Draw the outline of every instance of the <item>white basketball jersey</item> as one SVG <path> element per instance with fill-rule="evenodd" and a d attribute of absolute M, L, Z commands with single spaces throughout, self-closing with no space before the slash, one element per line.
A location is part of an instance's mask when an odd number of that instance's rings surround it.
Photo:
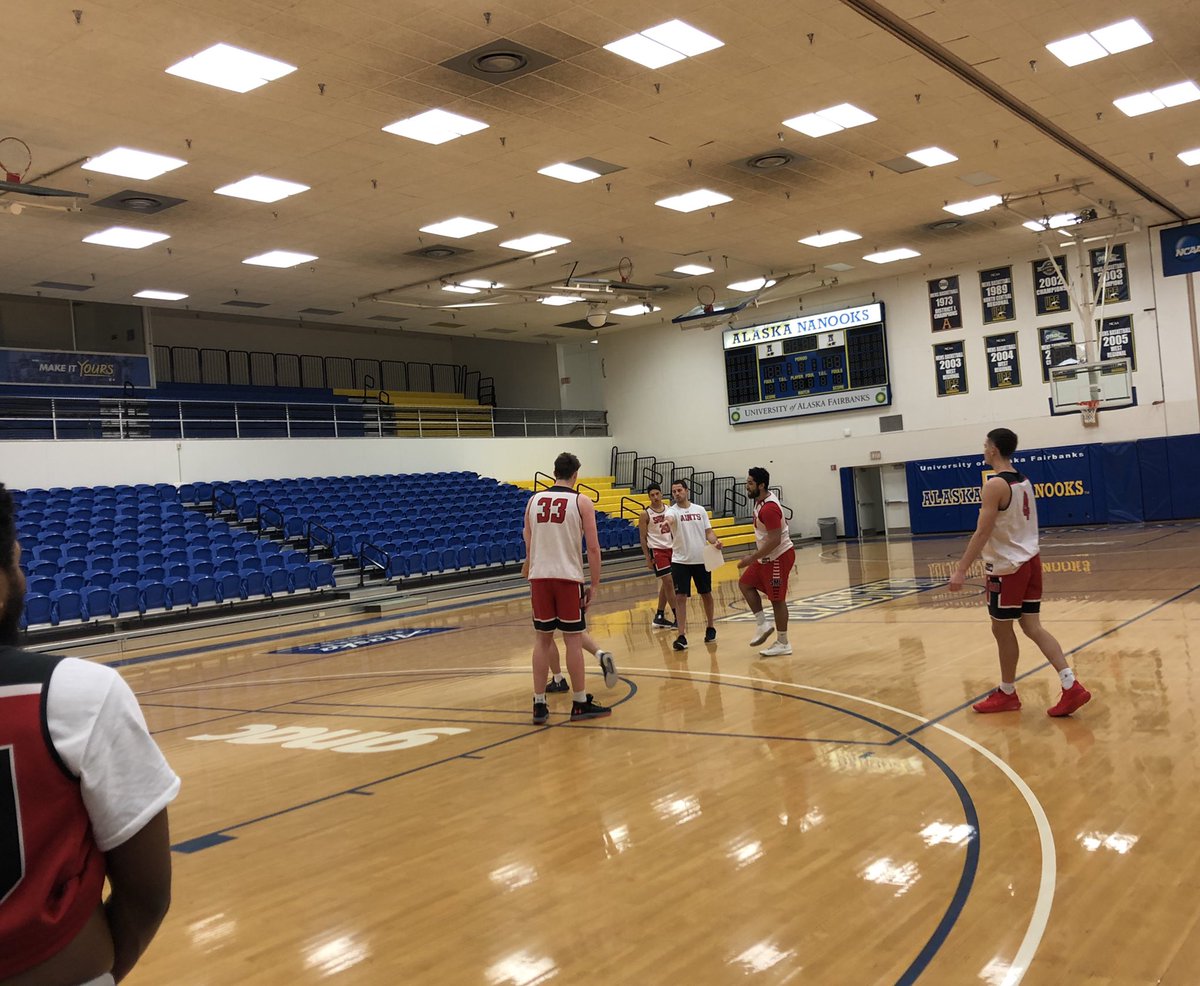
<path fill-rule="evenodd" d="M 533 579 L 562 579 L 581 583 L 585 581 L 582 554 L 582 524 L 578 504 L 579 494 L 573 489 L 557 486 L 536 493 L 527 501 L 526 516 L 530 531 L 529 559 L 530 563 L 528 578 Z"/>
<path fill-rule="evenodd" d="M 1039 553 L 1037 510 L 1033 487 L 1027 477 L 1015 471 L 995 474 L 1009 484 L 1011 496 L 1008 506 L 998 512 L 996 524 L 982 552 L 985 569 L 989 574 L 1002 575 L 1011 574 Z"/>
<path fill-rule="evenodd" d="M 790 535 L 789 525 L 781 503 L 774 493 L 770 493 L 761 503 L 756 503 L 753 510 L 754 530 L 756 541 L 756 548 L 761 549 L 769 533 L 769 529 L 759 524 L 759 513 L 768 504 L 773 504 L 778 507 L 782 522 L 781 540 L 778 546 L 760 562 L 764 563 L 776 560 L 794 548 Z"/>
<path fill-rule="evenodd" d="M 664 550 L 672 547 L 673 537 L 667 517 L 668 507 L 664 506 L 662 511 L 656 513 L 653 509 L 648 507 L 647 544 L 652 549 Z"/>

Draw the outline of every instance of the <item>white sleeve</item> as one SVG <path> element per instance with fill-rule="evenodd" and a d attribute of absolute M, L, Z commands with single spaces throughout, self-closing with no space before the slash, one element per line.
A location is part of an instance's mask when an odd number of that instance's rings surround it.
<path fill-rule="evenodd" d="M 53 670 L 47 698 L 47 718 L 50 735 L 56 751 L 69 771 L 79 778 L 83 800 L 89 815 L 98 847 L 106 853 L 134 836 L 178 794 L 180 782 L 149 733 L 134 693 L 114 669 L 88 661 L 66 658 Z"/>

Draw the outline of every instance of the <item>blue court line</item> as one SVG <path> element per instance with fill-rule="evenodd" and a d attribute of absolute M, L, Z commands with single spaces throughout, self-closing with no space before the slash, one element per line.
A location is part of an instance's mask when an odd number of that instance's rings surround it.
<path fill-rule="evenodd" d="M 1138 621 L 1160 609 L 1200 589 L 1198 584 L 1105 631 L 1064 653 L 1065 658 L 1074 655 L 1100 640 Z M 893 745 L 901 740 L 910 737 L 943 720 L 969 707 L 989 695 L 990 690 L 968 700 L 898 737 L 886 745 Z M 1014 683 L 1021 681 L 1051 666 L 1048 661 L 1044 661 L 1029 670 L 1016 676 Z"/>
<path fill-rule="evenodd" d="M 950 782 L 962 805 L 965 822 L 974 832 L 967 842 L 963 869 L 950 902 L 933 932 L 916 956 L 896 981 L 896 986 L 912 986 L 932 961 L 952 930 L 966 904 L 977 873 L 980 855 L 980 828 L 978 814 L 968 789 L 949 765 L 925 746 L 895 728 L 864 714 L 811 697 L 780 692 L 774 687 L 765 687 L 718 681 L 717 686 L 760 692 L 821 707 L 856 718 L 902 740 L 937 766 Z M 549 727 L 536 727 L 513 736 L 325 796 L 225 827 L 221 830 L 183 841 L 172 846 L 172 851 L 191 854 L 234 839 L 229 833 L 255 824 L 347 795 L 371 793 L 367 789 L 461 759 L 478 759 L 481 753 L 545 731 L 571 725 L 565 722 Z M 696 733 L 689 731 L 651 730 L 684 735 L 724 738 L 731 734 Z M 634 682 L 621 678 L 632 687 L 630 694 L 615 705 L 631 699 L 638 688 Z M 676 676 L 667 674 L 648 674 L 652 678 L 669 679 Z M 597 721 L 596 726 L 608 725 Z"/>

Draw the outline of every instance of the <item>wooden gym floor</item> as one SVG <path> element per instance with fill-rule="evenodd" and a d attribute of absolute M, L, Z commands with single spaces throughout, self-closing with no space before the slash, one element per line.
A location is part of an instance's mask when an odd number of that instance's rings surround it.
<path fill-rule="evenodd" d="M 524 594 L 502 592 L 488 602 L 443 602 L 402 617 L 348 619 L 187 644 L 166 653 L 132 653 L 120 663 L 184 788 L 171 813 L 176 879 L 172 913 L 129 983 L 138 984 L 536 984 L 1033 984 L 1119 986 L 1200 982 L 1195 816 L 1197 776 L 1194 647 L 1200 647 L 1200 527 L 1176 524 L 1043 531 L 1047 591 L 1042 622 L 1058 637 L 1094 701 L 1068 720 L 1046 718 L 1059 682 L 1030 645 L 1022 646 L 1021 712 L 979 717 L 968 705 L 996 684 L 997 662 L 977 579 L 962 596 L 942 589 L 965 538 L 803 547 L 791 580 L 793 657 L 761 659 L 753 648 L 732 562 L 717 574 L 718 643 L 701 644 L 699 600 L 692 603 L 691 649 L 673 653 L 671 633 L 650 628 L 654 587 L 647 575 L 607 581 L 591 616 L 592 634 L 617 657 L 620 686 L 606 691 L 589 657 L 589 687 L 616 707 L 611 719 L 568 724 L 569 696 L 551 695 L 551 726 L 530 725 L 532 627 Z M 405 628 L 441 631 L 325 654 L 293 649 Z"/>

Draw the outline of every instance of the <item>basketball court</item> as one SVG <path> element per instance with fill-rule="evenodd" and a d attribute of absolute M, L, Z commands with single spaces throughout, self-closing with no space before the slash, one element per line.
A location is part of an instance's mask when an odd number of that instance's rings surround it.
<path fill-rule="evenodd" d="M 1184 706 L 1196 686 L 1188 656 L 1200 577 L 1197 527 L 1173 524 L 1044 531 L 1045 620 L 1095 698 L 1071 719 L 1047 718 L 1059 682 L 1030 645 L 1022 648 L 1021 712 L 979 716 L 967 707 L 994 686 L 998 668 L 977 576 L 960 596 L 943 589 L 964 539 L 894 540 L 799 548 L 790 591 L 792 658 L 759 658 L 730 560 L 717 574 L 718 642 L 673 653 L 671 632 L 652 629 L 654 581 L 635 567 L 610 566 L 590 626 L 600 646 L 615 652 L 621 682 L 609 693 L 589 660 L 589 687 L 617 707 L 608 720 L 568 723 L 569 696 L 552 696 L 549 727 L 530 725 L 529 606 L 520 583 L 485 598 L 432 600 L 395 615 L 355 616 L 124 653 L 120 660 L 158 741 L 185 783 L 171 814 L 176 880 L 172 913 L 130 983 L 487 983 L 491 984 L 681 982 L 927 983 L 1132 984 L 1195 982 L 1194 896 L 1184 880 L 1194 855 L 1185 798 L 1196 782 L 1192 718 Z M 1141 949 L 1121 947 L 1132 922 L 1147 930 Z"/>

